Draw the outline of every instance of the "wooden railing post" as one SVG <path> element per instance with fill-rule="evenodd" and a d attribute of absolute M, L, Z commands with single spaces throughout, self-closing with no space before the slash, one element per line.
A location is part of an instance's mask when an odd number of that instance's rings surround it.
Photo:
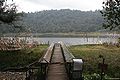
<path fill-rule="evenodd" d="M 69 52 L 69 50 L 67 49 L 66 45 L 63 42 L 60 42 L 61 45 L 61 50 L 62 50 L 63 56 L 64 57 L 64 60 L 66 64 L 65 63 L 66 70 L 69 78 L 69 80 L 83 80 L 83 78 L 82 78 L 82 69 L 78 69 L 78 70 L 74 69 L 75 68 L 74 62 L 75 62 L 76 64 L 78 64 L 77 66 L 78 66 L 78 67 L 76 67 L 77 68 L 83 65 L 82 59 L 75 59 L 75 57 Z M 74 61 L 74 60 L 76 60 Z M 79 65 L 80 64 L 80 65 Z M 81 67 L 82 68 L 82 67 Z M 75 77 L 76 76 L 76 77 Z"/>

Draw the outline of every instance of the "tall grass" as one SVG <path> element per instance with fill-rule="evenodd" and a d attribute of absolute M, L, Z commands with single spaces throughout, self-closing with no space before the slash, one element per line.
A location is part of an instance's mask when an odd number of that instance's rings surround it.
<path fill-rule="evenodd" d="M 119 48 L 115 46 L 111 46 L 97 45 L 79 45 L 75 46 L 72 46 L 69 48 L 70 50 L 76 58 L 82 58 L 84 61 L 84 74 L 100 73 L 100 70 L 98 68 L 98 63 L 102 62 L 102 61 L 99 57 L 99 55 L 103 55 L 105 59 L 105 63 L 108 64 L 108 69 L 106 70 L 106 74 L 111 77 L 120 77 L 120 48 Z"/>
<path fill-rule="evenodd" d="M 41 57 L 45 50 L 48 46 L 49 45 L 41 45 L 34 48 L 30 49 L 23 49 L 19 51 L 0 51 L 0 70 L 2 70 L 9 67 L 23 67 L 37 60 Z"/>

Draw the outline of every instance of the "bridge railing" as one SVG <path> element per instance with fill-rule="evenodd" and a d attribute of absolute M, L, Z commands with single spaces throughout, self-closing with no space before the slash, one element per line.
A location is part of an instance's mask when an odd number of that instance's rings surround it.
<path fill-rule="evenodd" d="M 71 54 L 73 53 L 68 52 L 70 51 L 68 50 L 66 45 L 62 42 L 60 42 L 61 46 L 61 48 L 65 62 L 72 62 L 72 61 L 75 57 Z"/>
<path fill-rule="evenodd" d="M 41 63 L 51 63 L 51 60 L 54 48 L 54 43 L 53 43 L 48 47 L 47 51 L 39 61 Z"/>
<path fill-rule="evenodd" d="M 38 77 L 37 77 L 37 80 L 46 80 L 46 75 L 47 75 L 48 69 L 49 66 L 48 66 L 51 63 L 52 55 L 53 55 L 54 49 L 55 46 L 54 46 L 54 43 L 52 43 L 47 49 L 43 55 L 38 61 L 36 61 L 27 66 L 28 67 L 29 71 L 28 71 L 28 79 L 27 80 L 34 80 L 34 79 L 31 78 L 30 76 L 32 75 L 30 73 L 33 73 L 33 68 L 34 70 L 37 69 L 37 73 L 39 74 L 37 75 Z M 36 80 L 36 79 L 35 80 Z"/>
<path fill-rule="evenodd" d="M 66 70 L 70 80 L 72 79 L 72 66 L 73 68 L 72 63 L 73 61 L 71 60 L 75 58 L 68 50 L 66 46 L 63 42 L 60 42 L 61 46 L 61 48 L 64 59 Z"/>
<path fill-rule="evenodd" d="M 69 80 L 83 80 L 82 76 L 82 72 L 83 68 L 81 67 L 83 67 L 83 63 L 82 59 L 75 59 L 75 58 L 72 54 L 72 52 L 71 54 L 67 48 L 67 46 L 62 42 L 58 42 L 61 44 L 61 48 L 64 59 L 65 63 L 65 68 L 66 66 L 67 73 L 69 77 Z"/>
<path fill-rule="evenodd" d="M 53 42 L 48 48 L 46 52 L 40 59 L 38 62 L 39 66 L 40 64 L 40 70 L 39 68 L 40 72 L 40 74 L 39 75 L 41 76 L 39 76 L 40 80 L 45 80 L 46 78 L 46 77 L 48 70 L 49 65 L 51 62 L 52 57 L 54 50 L 55 46 Z"/>

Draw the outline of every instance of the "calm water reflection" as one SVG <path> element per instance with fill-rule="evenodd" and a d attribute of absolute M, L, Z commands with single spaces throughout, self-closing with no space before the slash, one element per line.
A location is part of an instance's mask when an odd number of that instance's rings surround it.
<path fill-rule="evenodd" d="M 84 37 L 76 38 L 61 38 L 51 37 L 53 38 L 49 37 L 45 37 L 43 38 L 29 38 L 29 40 L 32 39 L 30 40 L 38 41 L 40 43 L 48 43 L 49 41 L 49 43 L 62 41 L 63 42 L 69 45 L 75 45 L 88 44 L 100 44 L 106 42 L 111 42 L 116 43 L 117 42 L 117 38 L 94 38 L 96 37 L 92 38 L 93 37 L 87 38 L 82 38 Z"/>

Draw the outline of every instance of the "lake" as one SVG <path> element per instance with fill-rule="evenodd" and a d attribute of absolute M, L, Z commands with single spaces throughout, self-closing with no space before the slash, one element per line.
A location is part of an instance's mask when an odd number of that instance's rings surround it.
<path fill-rule="evenodd" d="M 109 42 L 116 43 L 117 43 L 118 39 L 118 37 L 19 37 L 19 39 L 24 39 L 28 41 L 26 42 L 33 43 L 31 42 L 36 41 L 40 44 L 48 44 L 49 43 L 50 44 L 54 42 L 55 43 L 59 42 L 60 41 L 64 42 L 66 45 L 76 45 L 91 44 L 101 44 L 105 42 L 111 43 Z M 7 38 L 12 40 L 13 37 L 5 37 L 3 38 Z"/>
<path fill-rule="evenodd" d="M 41 38 L 28 38 L 28 40 L 34 41 L 38 41 L 40 43 L 44 43 L 42 44 L 49 43 L 51 44 L 53 41 L 55 43 L 61 41 L 68 45 L 77 45 L 90 44 L 101 44 L 105 42 L 111 43 L 109 42 L 116 43 L 118 39 L 116 38 L 111 37 L 103 38 L 95 37 L 91 37 L 87 38 L 81 37 L 77 38 L 79 37 L 69 38 L 63 38 L 59 37 L 61 38 L 55 37 L 43 37 Z"/>

